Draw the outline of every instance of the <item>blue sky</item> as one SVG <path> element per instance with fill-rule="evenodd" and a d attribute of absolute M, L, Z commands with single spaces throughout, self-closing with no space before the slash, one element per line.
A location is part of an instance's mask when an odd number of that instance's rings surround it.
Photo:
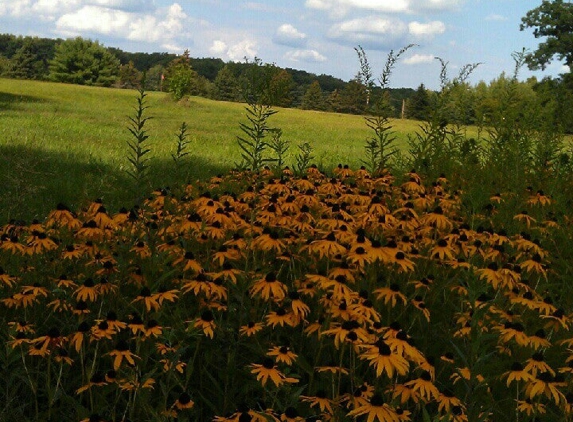
<path fill-rule="evenodd" d="M 129 51 L 181 53 L 188 48 L 192 57 L 218 57 L 226 61 L 239 61 L 257 56 L 265 62 L 273 62 L 280 66 L 305 70 L 318 74 L 324 73 L 348 80 L 356 75 L 359 65 L 354 47 L 360 45 L 364 48 L 376 76 L 380 74 L 388 53 L 411 43 L 418 44 L 405 54 L 397 64 L 391 79 L 391 86 L 416 88 L 421 82 L 432 89 L 439 86 L 440 65 L 436 55 L 448 63 L 448 76 L 453 79 L 465 64 L 482 63 L 470 77 L 470 82 L 490 81 L 504 72 L 511 74 L 515 66 L 511 54 L 524 48 L 534 50 L 538 44 L 531 30 L 519 31 L 520 19 L 530 10 L 540 5 L 542 0 L 271 0 L 264 1 L 220 0 L 0 0 L 0 32 L 56 38 L 83 37 L 97 40 L 106 45 Z M 555 60 L 544 72 L 531 72 L 524 68 L 520 73 L 521 80 L 530 76 L 555 76 L 568 70 Z"/>

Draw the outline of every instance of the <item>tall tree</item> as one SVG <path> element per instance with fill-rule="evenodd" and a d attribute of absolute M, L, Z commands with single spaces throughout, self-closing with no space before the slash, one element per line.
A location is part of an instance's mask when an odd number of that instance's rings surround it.
<path fill-rule="evenodd" d="M 316 110 L 324 110 L 324 99 L 322 91 L 319 82 L 315 80 L 312 83 L 306 91 L 303 97 L 301 106 L 303 109 Z"/>
<path fill-rule="evenodd" d="M 564 60 L 567 65 L 573 69 L 573 4 L 559 0 L 543 0 L 542 4 L 538 7 L 529 11 L 523 19 L 519 29 L 522 31 L 527 28 L 534 28 L 533 34 L 535 38 L 546 37 L 545 41 L 539 44 L 538 48 L 534 52 L 527 55 L 527 63 L 530 69 L 535 70 L 539 68 L 543 70 L 550 63 L 554 56 L 557 56 L 559 60 Z"/>
<path fill-rule="evenodd" d="M 237 79 L 229 66 L 225 65 L 218 73 L 214 81 L 214 85 L 212 94 L 214 99 L 218 100 L 227 101 L 236 101 L 240 96 L 239 88 L 239 84 Z"/>
<path fill-rule="evenodd" d="M 165 84 L 167 91 L 171 93 L 177 101 L 187 95 L 206 95 L 208 82 L 206 78 L 202 77 L 192 68 L 189 54 L 189 50 L 185 50 L 183 54 L 171 62 L 167 67 L 165 73 Z"/>
<path fill-rule="evenodd" d="M 343 112 L 354 114 L 360 114 L 364 113 L 366 109 L 367 91 L 366 87 L 362 84 L 360 80 L 355 78 L 349 82 L 341 93 L 341 104 Z"/>
<path fill-rule="evenodd" d="M 118 84 L 120 88 L 129 89 L 135 89 L 139 88 L 142 78 L 142 73 L 136 69 L 133 62 L 131 60 L 126 64 L 120 65 L 118 80 Z"/>
<path fill-rule="evenodd" d="M 54 59 L 50 63 L 49 67 L 50 71 L 50 79 L 60 82 L 72 83 L 84 85 L 111 86 L 116 80 L 119 70 L 120 61 L 97 41 L 92 41 L 78 37 L 74 39 L 69 39 L 60 43 L 56 48 Z"/>
<path fill-rule="evenodd" d="M 294 83 L 291 75 L 287 70 L 279 68 L 273 65 L 273 74 L 270 80 L 268 92 L 269 97 L 268 102 L 270 105 L 284 107 L 290 107 L 293 101 L 291 92 L 292 92 Z"/>
<path fill-rule="evenodd" d="M 419 120 L 424 120 L 427 118 L 428 108 L 430 105 L 430 97 L 428 92 L 424 85 L 425 84 L 421 84 L 416 91 L 408 101 L 407 112 L 408 118 Z"/>

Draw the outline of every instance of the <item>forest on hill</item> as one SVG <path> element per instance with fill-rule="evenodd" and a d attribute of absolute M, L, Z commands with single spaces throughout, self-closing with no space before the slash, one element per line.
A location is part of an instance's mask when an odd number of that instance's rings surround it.
<path fill-rule="evenodd" d="M 269 93 L 265 101 L 273 106 L 366 115 L 372 113 L 375 98 L 385 94 L 389 108 L 389 115 L 396 118 L 429 119 L 428 109 L 439 93 L 427 89 L 423 84 L 416 88 L 382 88 L 376 84 L 367 86 L 359 72 L 349 82 L 326 74 L 317 75 L 301 70 L 280 67 L 274 64 L 264 63 L 259 59 L 236 62 L 226 62 L 219 58 L 193 58 L 188 51 L 177 54 L 162 52 L 127 52 L 118 48 L 102 46 L 99 42 L 79 37 L 67 40 L 0 34 L 0 77 L 20 79 L 45 80 L 79 84 L 123 88 L 139 88 L 145 76 L 145 89 L 170 92 L 176 101 L 190 94 L 218 100 L 244 102 L 250 69 L 254 66 L 264 67 Z M 483 125 L 503 106 L 505 89 L 517 76 L 517 69 L 514 75 L 501 74 L 494 80 L 471 85 L 463 78 L 457 77 L 442 82 L 442 89 L 448 88 L 450 101 L 441 105 L 444 110 L 443 117 L 448 124 Z M 573 133 L 573 82 L 568 73 L 557 78 L 530 79 L 517 83 L 511 102 L 519 101 L 524 112 L 536 107 L 551 115 L 551 121 L 568 133 Z"/>

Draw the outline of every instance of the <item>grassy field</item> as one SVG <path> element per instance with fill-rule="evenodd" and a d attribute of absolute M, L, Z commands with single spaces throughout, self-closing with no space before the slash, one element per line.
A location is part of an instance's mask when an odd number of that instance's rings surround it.
<path fill-rule="evenodd" d="M 42 218 L 61 201 L 74 209 L 89 200 L 100 197 L 111 207 L 130 206 L 125 200 L 128 182 L 125 170 L 127 165 L 127 143 L 130 139 L 128 116 L 134 113 L 137 91 L 87 87 L 43 82 L 0 79 L 0 181 L 3 187 L 0 193 L 0 220 Z M 175 104 L 166 93 L 150 92 L 148 96 L 148 115 L 153 117 L 148 126 L 151 149 L 151 181 L 154 188 L 175 183 L 171 155 L 175 150 L 177 130 L 183 121 L 188 124 L 190 144 L 186 178 L 193 179 L 209 177 L 233 168 L 241 159 L 236 137 L 241 134 L 239 122 L 246 122 L 244 104 L 218 102 L 196 97 Z M 365 139 L 371 134 L 362 117 L 349 115 L 279 108 L 279 113 L 271 118 L 270 124 L 283 130 L 283 138 L 292 142 L 286 162 L 293 164 L 298 144 L 308 141 L 314 148 L 315 163 L 325 170 L 330 170 L 339 163 L 358 167 L 364 154 Z M 419 121 L 395 120 L 394 125 L 399 144 L 405 146 L 408 134 L 416 132 Z"/>

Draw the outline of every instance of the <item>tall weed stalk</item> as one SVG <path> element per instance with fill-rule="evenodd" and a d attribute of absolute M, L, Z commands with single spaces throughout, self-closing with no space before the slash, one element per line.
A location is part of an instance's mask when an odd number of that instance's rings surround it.
<path fill-rule="evenodd" d="M 129 152 L 127 157 L 131 167 L 127 170 L 127 174 L 133 179 L 135 192 L 140 195 L 146 190 L 148 182 L 149 164 L 149 159 L 148 155 L 151 151 L 148 141 L 149 137 L 146 125 L 152 117 L 146 115 L 146 111 L 149 107 L 146 100 L 147 95 L 143 87 L 143 81 L 142 86 L 138 91 L 137 103 L 134 115 L 128 117 L 130 123 L 128 129 L 132 136 L 131 140 L 128 142 Z"/>
<path fill-rule="evenodd" d="M 254 62 L 250 64 L 249 70 L 246 77 L 243 82 L 243 93 L 244 99 L 247 104 L 245 108 L 248 123 L 240 123 L 240 128 L 244 135 L 236 137 L 241 151 L 242 163 L 237 163 L 237 167 L 245 169 L 247 168 L 256 171 L 260 170 L 267 163 L 275 160 L 266 156 L 266 154 L 269 144 L 266 139 L 269 132 L 273 132 L 275 129 L 269 126 L 268 120 L 273 115 L 277 113 L 270 104 L 270 85 L 272 77 L 272 65 L 263 65 L 260 59 L 255 58 Z"/>
<path fill-rule="evenodd" d="M 441 90 L 434 95 L 429 110 L 427 120 L 422 123 L 414 136 L 409 136 L 408 142 L 412 168 L 432 179 L 445 172 L 450 173 L 454 172 L 462 154 L 477 154 L 476 144 L 464 143 L 465 138 L 459 116 L 462 111 L 460 107 L 452 104 L 451 96 L 452 90 L 464 84 L 466 80 L 477 67 L 479 63 L 464 65 L 458 75 L 452 80 L 448 77 L 447 70 L 448 63 L 440 58 L 436 58 L 441 63 L 440 80 Z"/>
<path fill-rule="evenodd" d="M 373 173 L 377 173 L 381 172 L 388 167 L 389 162 L 397 152 L 395 145 L 396 138 L 392 129 L 393 127 L 390 121 L 392 109 L 388 90 L 391 75 L 394 67 L 399 58 L 407 51 L 415 45 L 411 44 L 399 50 L 396 54 L 392 49 L 389 53 L 382 73 L 377 82 L 380 89 L 380 93 L 374 100 L 371 115 L 365 117 L 366 125 L 372 130 L 373 134 L 366 142 L 366 159 L 362 161 L 369 170 Z M 372 77 L 373 73 L 365 52 L 361 46 L 355 49 L 358 56 L 360 64 L 359 78 L 367 91 L 367 102 L 370 103 L 376 84 Z"/>

